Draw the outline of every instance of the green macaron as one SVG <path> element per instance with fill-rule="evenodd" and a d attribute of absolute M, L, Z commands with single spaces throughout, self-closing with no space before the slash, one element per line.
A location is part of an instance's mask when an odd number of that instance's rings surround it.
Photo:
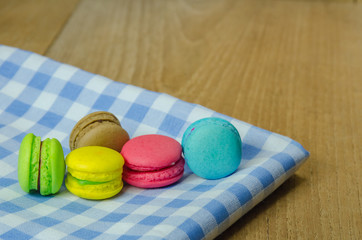
<path fill-rule="evenodd" d="M 61 188 L 65 172 L 65 165 L 63 149 L 60 143 L 57 139 L 50 139 L 48 138 L 43 141 L 38 137 L 31 133 L 29 133 L 24 137 L 20 146 L 18 161 L 18 176 L 19 184 L 25 192 L 40 192 L 41 195 L 48 195 L 57 193 Z"/>

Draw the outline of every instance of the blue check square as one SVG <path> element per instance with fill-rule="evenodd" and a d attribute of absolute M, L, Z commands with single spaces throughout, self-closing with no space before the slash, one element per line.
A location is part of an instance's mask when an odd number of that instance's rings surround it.
<path fill-rule="evenodd" d="M 50 80 L 50 76 L 46 74 L 39 72 L 35 74 L 29 83 L 29 86 L 33 87 L 40 90 L 43 90 L 49 81 Z"/>
<path fill-rule="evenodd" d="M 190 190 L 193 191 L 200 192 L 204 192 L 208 191 L 214 187 L 214 185 L 207 185 L 199 184 L 201 185 L 196 185 L 195 187 Z"/>
<path fill-rule="evenodd" d="M 64 87 L 60 93 L 59 95 L 65 98 L 69 99 L 73 101 L 76 100 L 83 88 L 81 86 L 74 84 L 70 82 L 68 82 Z"/>
<path fill-rule="evenodd" d="M 83 228 L 84 229 L 79 229 L 79 230 L 72 233 L 71 235 L 72 235 L 79 238 L 84 239 L 92 239 L 100 235 L 102 233 L 100 232 L 99 232 Z"/>
<path fill-rule="evenodd" d="M 19 69 L 19 66 L 13 63 L 6 61 L 0 66 L 0 75 L 1 75 L 9 79 L 11 79 L 16 73 Z"/>
<path fill-rule="evenodd" d="M 146 225 L 155 226 L 159 224 L 167 218 L 165 217 L 154 216 L 150 215 L 152 216 L 148 216 L 141 221 L 140 224 Z"/>
<path fill-rule="evenodd" d="M 47 112 L 39 121 L 39 124 L 43 125 L 50 128 L 54 128 L 62 119 L 62 116 L 56 114 L 51 112 Z"/>
<path fill-rule="evenodd" d="M 23 208 L 16 205 L 10 202 L 4 202 L 0 204 L 0 211 L 3 211 L 9 213 L 13 213 L 18 212 L 24 210 Z"/>
<path fill-rule="evenodd" d="M 14 228 L 7 232 L 1 235 L 0 234 L 0 239 L 20 239 L 24 240 L 31 239 L 32 237 L 32 236 L 25 233 Z"/>
<path fill-rule="evenodd" d="M 214 217 L 218 224 L 221 224 L 229 215 L 228 211 L 227 210 L 223 204 L 216 200 L 211 200 L 208 204 L 204 206 L 204 210 L 205 209 L 211 213 Z"/>
<path fill-rule="evenodd" d="M 242 158 L 248 160 L 250 160 L 254 158 L 261 150 L 262 149 L 257 148 L 252 145 L 244 143 L 242 145 Z"/>
<path fill-rule="evenodd" d="M 19 181 L 9 178 L 0 178 L 0 186 L 3 187 L 7 187 L 14 184 L 18 182 Z M 2 158 L 1 155 L 0 158 Z M 1 148 L 0 151 L 1 153 Z"/>
<path fill-rule="evenodd" d="M 272 158 L 279 162 L 283 167 L 286 172 L 288 170 L 295 166 L 295 162 L 294 160 L 289 154 L 285 153 L 277 153 L 279 154 L 275 154 Z"/>
<path fill-rule="evenodd" d="M 118 222 L 120 221 L 127 216 L 129 215 L 127 214 L 111 213 L 101 219 L 100 220 L 100 221 L 109 222 Z"/>
<path fill-rule="evenodd" d="M 190 202 L 191 204 L 191 200 L 173 199 L 175 200 L 173 200 L 164 207 L 176 208 L 180 208 L 185 206 L 189 204 Z"/>
<path fill-rule="evenodd" d="M 252 195 L 248 188 L 247 189 L 244 185 L 237 183 L 235 183 L 229 188 L 227 190 L 238 198 L 239 201 L 241 206 L 242 206 L 252 199 Z"/>
<path fill-rule="evenodd" d="M 112 105 L 116 100 L 116 98 L 111 96 L 105 95 L 101 95 L 94 104 L 93 107 L 93 108 L 105 111 L 107 111 Z"/>
<path fill-rule="evenodd" d="M 60 223 L 60 221 L 56 219 L 48 217 L 44 216 L 46 217 L 41 217 L 34 220 L 32 221 L 35 222 L 44 226 L 49 227 L 53 226 L 59 223 Z"/>
<path fill-rule="evenodd" d="M 12 154 L 12 152 L 7 150 L 7 149 L 4 148 L 0 146 L 0 159 L 2 159 L 6 157 L 11 154 Z"/>
<path fill-rule="evenodd" d="M 177 227 L 182 230 L 187 234 L 190 239 L 202 239 L 205 235 L 202 229 L 202 228 L 199 224 L 199 223 L 190 218 L 188 218 L 185 222 L 181 224 L 181 225 Z M 189 229 L 192 229 L 192 231 L 189 231 Z"/>
<path fill-rule="evenodd" d="M 155 199 L 154 197 L 143 196 L 141 195 L 136 195 L 136 196 L 128 201 L 128 203 L 132 204 L 141 205 L 145 204 Z"/>
<path fill-rule="evenodd" d="M 185 123 L 185 120 L 175 117 L 171 115 L 167 115 L 160 126 L 160 130 L 165 132 L 175 137 L 180 133 L 180 131 Z"/>
<path fill-rule="evenodd" d="M 29 109 L 30 107 L 29 105 L 17 100 L 14 100 L 7 108 L 5 111 L 12 114 L 20 117 L 24 115 Z"/>
<path fill-rule="evenodd" d="M 266 168 L 260 167 L 258 167 L 250 173 L 250 175 L 255 177 L 259 179 L 259 180 L 263 185 L 264 188 L 268 187 L 270 184 L 274 182 L 274 179 L 270 172 L 265 169 Z"/>
<path fill-rule="evenodd" d="M 72 202 L 62 208 L 64 210 L 71 212 L 75 214 L 81 214 L 89 209 L 91 207 L 86 206 L 86 205 L 75 202 Z"/>
<path fill-rule="evenodd" d="M 144 118 L 149 109 L 149 108 L 139 104 L 137 104 L 136 103 L 132 105 L 126 114 L 125 117 L 136 121 L 141 123 Z"/>

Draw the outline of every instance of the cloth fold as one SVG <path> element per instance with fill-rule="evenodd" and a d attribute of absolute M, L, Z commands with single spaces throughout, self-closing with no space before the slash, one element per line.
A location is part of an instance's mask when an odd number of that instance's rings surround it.
<path fill-rule="evenodd" d="M 36 238 L 57 239 L 63 238 L 75 239 L 212 239 L 221 233 L 290 177 L 308 157 L 309 153 L 297 142 L 287 137 L 265 130 L 198 105 L 186 102 L 166 94 L 151 91 L 111 80 L 31 52 L 11 47 L 0 45 L 0 216 L 0 239 Z M 156 189 L 141 189 L 126 185 L 119 195 L 105 201 L 91 201 L 79 198 L 73 195 L 63 186 L 58 194 L 46 197 L 35 194 L 27 194 L 22 191 L 17 180 L 17 156 L 21 140 L 29 131 L 44 138 L 57 138 L 62 144 L 65 154 L 69 153 L 69 135 L 75 123 L 87 114 L 98 110 L 109 111 L 116 115 L 131 137 L 154 133 L 166 135 L 181 141 L 182 134 L 192 122 L 205 117 L 219 117 L 230 121 L 238 130 L 243 142 L 243 156 L 241 165 L 235 173 L 228 177 L 217 180 L 206 180 L 194 175 L 186 165 L 183 177 L 178 183 L 168 187 Z"/>

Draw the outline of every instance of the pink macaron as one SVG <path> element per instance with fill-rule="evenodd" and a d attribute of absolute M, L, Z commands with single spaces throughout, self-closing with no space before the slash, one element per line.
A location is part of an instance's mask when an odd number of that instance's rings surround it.
<path fill-rule="evenodd" d="M 182 157 L 182 148 L 180 143 L 169 137 L 162 135 L 152 134 L 150 135 L 144 135 L 136 137 L 128 141 L 123 147 L 121 153 L 125 161 L 125 165 L 123 171 L 123 180 L 129 184 L 141 188 L 155 188 L 167 186 L 176 182 L 183 176 L 185 160 Z"/>

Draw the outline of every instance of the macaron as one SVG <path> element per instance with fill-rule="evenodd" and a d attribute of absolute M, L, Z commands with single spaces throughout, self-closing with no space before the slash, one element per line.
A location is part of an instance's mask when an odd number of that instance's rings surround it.
<path fill-rule="evenodd" d="M 182 151 L 181 144 L 172 138 L 163 135 L 153 134 L 148 135 L 142 135 L 129 140 L 123 147 L 121 153 L 125 160 L 123 179 L 126 182 L 131 185 L 142 188 L 157 188 L 170 185 L 178 181 L 183 175 L 185 162 L 182 156 Z"/>
<path fill-rule="evenodd" d="M 20 187 L 26 192 L 40 192 L 41 195 L 48 195 L 57 193 L 60 189 L 63 182 L 65 171 L 64 155 L 62 147 L 59 141 L 55 138 L 51 139 L 48 138 L 41 142 L 41 137 L 36 136 L 32 133 L 28 133 L 23 139 L 21 143 L 18 158 L 18 178 Z"/>
<path fill-rule="evenodd" d="M 72 151 L 66 156 L 67 174 L 65 185 L 70 192 L 82 198 L 91 199 L 105 199 L 113 196 L 120 192 L 123 187 L 122 175 L 124 160 L 120 153 L 112 149 L 99 146 L 88 146 L 79 148 Z"/>
<path fill-rule="evenodd" d="M 119 152 L 120 152 L 124 144 L 129 140 L 129 136 L 127 132 L 123 129 L 119 121 L 116 116 L 109 112 L 103 111 L 97 111 L 89 114 L 80 119 L 73 128 L 70 135 L 69 142 L 70 150 L 86 146 L 101 146 L 111 148 Z"/>
<path fill-rule="evenodd" d="M 199 176 L 206 179 L 219 179 L 227 176 L 236 171 L 241 162 L 242 152 L 242 142 L 239 134 L 236 128 L 228 121 L 218 118 L 204 118 L 192 123 L 186 130 L 183 135 L 182 142 L 183 154 L 187 164 L 194 173 Z"/>

